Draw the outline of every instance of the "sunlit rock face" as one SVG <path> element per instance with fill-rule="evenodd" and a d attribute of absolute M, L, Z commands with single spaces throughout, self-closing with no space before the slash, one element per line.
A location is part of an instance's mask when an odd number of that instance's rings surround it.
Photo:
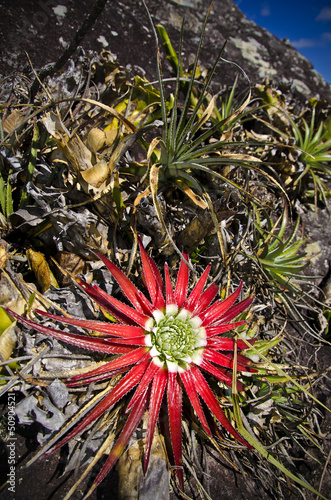
<path fill-rule="evenodd" d="M 226 40 L 225 58 L 238 64 L 244 69 L 252 84 L 260 82 L 267 77 L 276 83 L 290 85 L 291 90 L 308 98 L 313 96 L 322 97 L 329 99 L 331 94 L 330 86 L 313 68 L 312 64 L 291 45 L 288 40 L 280 40 L 253 22 L 248 20 L 232 0 L 222 0 L 213 4 L 207 27 L 204 48 L 201 59 L 203 64 L 207 64 L 215 58 L 217 51 Z M 185 15 L 187 27 L 185 39 L 187 52 L 187 44 L 190 40 L 189 51 L 193 53 L 193 45 L 197 40 L 201 24 L 210 4 L 209 0 L 175 0 L 162 3 L 162 7 L 158 9 L 151 5 L 156 18 L 169 28 L 179 28 L 182 16 Z M 218 71 L 217 79 L 220 83 L 231 84 L 238 70 L 235 66 L 223 63 Z"/>
<path fill-rule="evenodd" d="M 223 43 L 227 41 L 224 57 L 242 67 L 253 85 L 268 77 L 275 84 L 284 84 L 299 96 L 306 98 L 319 97 L 330 100 L 331 94 L 330 86 L 313 68 L 312 64 L 304 57 L 286 40 L 280 40 L 245 17 L 235 3 L 230 0 L 214 1 L 210 14 L 200 61 L 203 66 L 210 67 Z M 26 51 L 36 69 L 57 59 L 91 10 L 93 5 L 89 0 L 81 0 L 78 4 L 69 0 L 61 0 L 61 10 L 56 2 L 28 2 L 17 0 L 14 7 L 11 1 L 7 0 L 7 16 L 0 19 L 0 33 L 5 42 L 0 63 L 0 73 L 7 74 L 13 70 L 29 67 Z M 155 46 L 150 25 L 142 1 L 113 0 L 108 2 L 93 27 L 86 35 L 81 45 L 86 53 L 106 49 L 116 54 L 121 65 L 128 65 L 136 72 L 144 73 L 148 79 L 155 79 Z M 206 0 L 146 0 L 155 23 L 162 23 L 166 28 L 175 47 L 178 47 L 180 26 L 184 15 L 186 19 L 183 52 L 187 62 L 191 61 L 195 53 L 202 24 L 211 2 Z M 219 67 L 215 80 L 215 88 L 232 84 L 237 73 L 241 74 L 239 83 L 243 89 L 246 84 L 245 78 L 235 65 L 223 62 Z M 77 50 L 74 57 L 79 57 Z"/>

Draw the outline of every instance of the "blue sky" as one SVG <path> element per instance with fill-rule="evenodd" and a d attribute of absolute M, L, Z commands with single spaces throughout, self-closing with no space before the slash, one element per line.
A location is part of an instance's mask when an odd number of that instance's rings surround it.
<path fill-rule="evenodd" d="M 296 48 L 301 53 L 312 62 L 313 66 L 324 78 L 329 83 L 331 83 L 331 0 L 247 0 L 235 0 L 236 3 L 249 20 L 253 21 L 260 26 L 266 29 L 280 39 L 287 38 Z"/>

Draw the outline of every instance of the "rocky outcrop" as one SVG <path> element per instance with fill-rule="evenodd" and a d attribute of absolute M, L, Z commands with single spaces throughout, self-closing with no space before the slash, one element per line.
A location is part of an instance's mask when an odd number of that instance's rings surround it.
<path fill-rule="evenodd" d="M 306 98 L 318 97 L 330 100 L 331 94 L 330 86 L 313 68 L 311 63 L 304 57 L 286 40 L 281 40 L 277 38 L 247 19 L 233 1 L 229 0 L 214 1 L 208 23 L 200 62 L 207 67 L 211 65 L 223 43 L 227 41 L 224 57 L 242 67 L 253 85 L 268 77 L 277 84 L 284 84 L 296 93 Z M 38 68 L 57 59 L 91 9 L 91 1 L 82 0 L 78 3 L 70 0 L 44 0 L 36 2 L 15 1 L 15 7 L 7 0 L 7 16 L 0 19 L 0 34 L 6 42 L 2 50 L 2 59 L 0 65 L 0 72 L 6 74 L 27 65 L 27 51 L 34 67 Z M 145 9 L 141 1 L 113 0 L 107 3 L 103 12 L 82 43 L 84 50 L 100 51 L 103 47 L 116 54 L 121 65 L 128 65 L 137 71 L 146 73 L 147 78 L 155 79 L 155 46 Z M 210 0 L 147 0 L 148 6 L 155 22 L 165 26 L 176 48 L 178 45 L 179 29 L 184 15 L 186 19 L 184 38 L 184 53 L 187 61 L 191 60 L 195 52 L 202 24 L 210 5 Z M 214 81 L 219 86 L 232 84 L 237 73 L 241 74 L 235 65 L 222 62 L 219 67 Z"/>

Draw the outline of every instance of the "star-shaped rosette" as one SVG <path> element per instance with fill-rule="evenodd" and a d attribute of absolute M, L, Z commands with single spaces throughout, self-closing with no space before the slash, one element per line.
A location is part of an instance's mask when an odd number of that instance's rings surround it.
<path fill-rule="evenodd" d="M 198 418 L 207 434 L 211 436 L 216 420 L 235 438 L 246 447 L 252 448 L 235 429 L 226 416 L 206 378 L 211 377 L 231 387 L 233 373 L 235 344 L 238 351 L 247 349 L 247 342 L 222 335 L 246 323 L 234 319 L 252 304 L 252 296 L 237 302 L 242 289 L 242 284 L 225 300 L 216 299 L 218 287 L 214 282 L 206 287 L 210 265 L 205 270 L 189 294 L 188 254 L 183 253 L 176 283 L 173 289 L 167 263 L 164 268 L 164 281 L 152 258 L 147 253 L 139 240 L 144 282 L 150 297 L 142 293 L 120 269 L 104 256 L 98 255 L 118 283 L 129 305 L 109 295 L 99 287 L 78 279 L 78 283 L 93 300 L 114 318 L 117 322 L 80 319 L 63 317 L 36 309 L 37 313 L 55 322 L 85 329 L 87 333 L 67 332 L 37 323 L 8 310 L 10 314 L 32 329 L 69 344 L 96 352 L 116 355 L 108 362 L 88 372 L 66 379 L 67 387 L 76 387 L 94 382 L 110 380 L 114 375 L 123 374 L 122 378 L 84 418 L 62 439 L 49 450 L 47 454 L 59 448 L 80 434 L 102 415 L 125 396 L 129 397 L 125 410 L 126 422 L 94 484 L 98 485 L 112 468 L 124 450 L 130 438 L 139 425 L 147 409 L 148 413 L 144 466 L 147 471 L 153 438 L 162 402 L 166 403 L 174 463 L 181 489 L 183 486 L 182 445 L 182 408 L 184 391 Z M 236 357 L 237 372 L 255 372 L 250 359 L 239 353 Z M 237 390 L 243 390 L 243 384 L 237 379 Z M 87 332 L 99 332 L 97 337 L 92 335 Z"/>

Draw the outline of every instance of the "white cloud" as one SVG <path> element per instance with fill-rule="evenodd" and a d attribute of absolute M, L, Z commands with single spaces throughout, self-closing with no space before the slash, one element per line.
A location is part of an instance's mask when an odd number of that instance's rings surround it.
<path fill-rule="evenodd" d="M 324 32 L 321 36 L 321 37 L 317 39 L 315 38 L 300 38 L 296 40 L 290 40 L 290 43 L 297 49 L 308 48 L 321 47 L 325 46 L 329 43 L 331 42 L 331 32 Z"/>
<path fill-rule="evenodd" d="M 300 39 L 292 41 L 291 40 L 291 44 L 297 49 L 302 48 L 315 47 L 320 45 L 320 41 L 319 43 L 316 39 L 308 38 L 300 38 Z"/>
<path fill-rule="evenodd" d="M 322 39 L 326 42 L 331 42 L 331 32 L 326 32 L 322 34 Z"/>
<path fill-rule="evenodd" d="M 268 4 L 265 4 L 262 8 L 260 12 L 260 15 L 264 17 L 269 17 L 271 14 L 270 8 Z"/>
<path fill-rule="evenodd" d="M 316 21 L 330 21 L 331 19 L 331 7 L 326 7 L 322 8 L 317 17 L 316 16 Z"/>

